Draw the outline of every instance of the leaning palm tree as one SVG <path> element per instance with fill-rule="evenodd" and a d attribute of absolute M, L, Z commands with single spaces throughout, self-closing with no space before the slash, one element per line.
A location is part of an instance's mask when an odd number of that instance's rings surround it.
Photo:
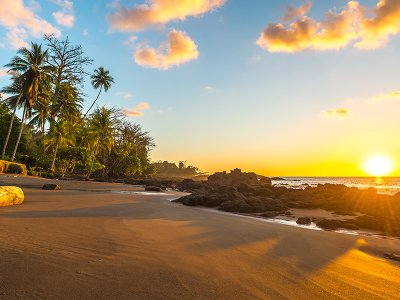
<path fill-rule="evenodd" d="M 110 76 L 109 71 L 104 69 L 103 67 L 99 67 L 99 68 L 95 70 L 93 75 L 91 77 L 92 82 L 92 86 L 96 89 L 100 88 L 99 92 L 96 98 L 86 113 L 85 112 L 84 119 L 97 101 L 101 93 L 103 88 L 106 93 L 110 87 L 113 82 L 114 84 L 114 80 L 112 76 Z"/>
<path fill-rule="evenodd" d="M 21 48 L 18 52 L 19 56 L 15 56 L 10 63 L 5 65 L 5 66 L 10 68 L 8 72 L 17 72 L 18 74 L 14 77 L 14 81 L 21 86 L 21 89 L 15 103 L 15 108 L 10 123 L 8 132 L 3 146 L 2 155 L 2 159 L 4 158 L 17 109 L 19 107 L 21 99 L 25 99 L 25 103 L 23 105 L 24 109 L 23 118 L 26 118 L 26 110 L 32 110 L 33 102 L 37 100 L 40 82 L 44 79 L 48 77 L 52 69 L 53 68 L 46 63 L 48 54 L 47 50 L 43 52 L 41 45 L 34 43 L 31 44 L 31 49 Z M 17 141 L 11 160 L 13 161 L 18 147 L 24 124 L 22 123 Z"/>
<path fill-rule="evenodd" d="M 53 157 L 50 169 L 51 171 L 55 171 L 55 165 L 57 154 L 59 148 L 68 146 L 73 145 L 75 140 L 74 137 L 74 124 L 70 122 L 61 120 L 58 122 L 51 122 L 49 134 L 46 137 L 45 141 L 47 148 L 53 148 Z"/>

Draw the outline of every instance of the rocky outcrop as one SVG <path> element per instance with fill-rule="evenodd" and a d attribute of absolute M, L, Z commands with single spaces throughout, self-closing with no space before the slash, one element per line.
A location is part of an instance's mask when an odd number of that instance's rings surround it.
<path fill-rule="evenodd" d="M 0 186 L 0 206 L 4 206 L 17 205 L 23 203 L 24 199 L 24 194 L 21 188 L 13 186 Z"/>
<path fill-rule="evenodd" d="M 222 172 L 211 175 L 207 181 L 197 182 L 190 180 L 185 180 L 177 185 L 178 190 L 193 193 L 175 201 L 188 205 L 197 205 L 217 208 L 225 211 L 243 213 L 254 213 L 258 215 L 269 212 L 280 212 L 292 208 L 313 209 L 318 208 L 333 212 L 337 214 L 355 217 L 354 219 L 342 221 L 338 220 L 314 220 L 319 227 L 330 230 L 335 230 L 341 228 L 352 230 L 360 228 L 375 230 L 391 235 L 400 236 L 400 197 L 400 192 L 393 196 L 378 194 L 376 189 L 372 188 L 364 190 L 343 185 L 329 184 L 320 184 L 316 187 L 306 186 L 302 189 L 296 189 L 269 185 L 269 178 L 259 179 L 255 173 L 243 173 L 238 168 L 228 173 Z M 297 220 L 301 223 L 306 220 Z"/>
<path fill-rule="evenodd" d="M 55 184 L 44 184 L 42 188 L 44 190 L 61 190 L 61 187 L 59 185 Z"/>
<path fill-rule="evenodd" d="M 145 189 L 145 191 L 157 192 L 161 192 L 164 190 L 160 187 L 156 186 L 146 186 Z"/>
<path fill-rule="evenodd" d="M 296 222 L 297 224 L 302 225 L 310 225 L 312 220 L 308 217 L 299 217 Z"/>
<path fill-rule="evenodd" d="M 257 184 L 259 183 L 257 175 L 254 173 L 244 173 L 239 169 L 235 169 L 230 172 L 231 173 L 223 172 L 219 172 L 209 176 L 207 181 L 211 184 L 223 186 L 231 186 L 236 187 L 241 184 L 247 184 L 252 185 Z"/>
<path fill-rule="evenodd" d="M 327 219 L 323 219 L 316 223 L 317 226 L 323 229 L 330 230 L 336 230 L 341 228 L 343 229 L 354 230 L 358 230 L 359 228 L 354 220 L 347 220 L 343 221 L 341 220 Z"/>

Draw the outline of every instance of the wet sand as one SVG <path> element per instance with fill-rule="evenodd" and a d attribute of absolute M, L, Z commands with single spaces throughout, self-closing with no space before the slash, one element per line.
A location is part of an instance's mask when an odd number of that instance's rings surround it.
<path fill-rule="evenodd" d="M 400 294 L 400 264 L 383 258 L 385 252 L 400 253 L 400 241 L 396 239 L 386 239 L 346 235 L 333 232 L 309 230 L 197 208 L 186 207 L 166 201 L 180 196 L 175 191 L 157 195 L 142 194 L 143 188 L 128 185 L 88 182 L 60 181 L 62 191 L 44 191 L 40 189 L 43 183 L 55 181 L 20 176 L 0 175 L 0 184 L 20 184 L 27 195 L 24 205 L 0 208 L 0 299 L 350 299 L 397 299 Z"/>

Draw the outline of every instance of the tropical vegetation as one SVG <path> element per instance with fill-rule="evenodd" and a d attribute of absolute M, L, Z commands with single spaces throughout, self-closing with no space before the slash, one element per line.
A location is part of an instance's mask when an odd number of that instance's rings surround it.
<path fill-rule="evenodd" d="M 43 44 L 32 43 L 29 48 L 19 49 L 15 57 L 5 65 L 11 77 L 10 84 L 0 89 L 0 138 L 1 160 L 22 163 L 28 167 L 28 173 L 35 175 L 51 175 L 93 177 L 117 177 L 142 176 L 154 173 L 155 169 L 150 161 L 149 153 L 155 145 L 152 137 L 139 124 L 128 122 L 120 109 L 95 106 L 103 90 L 107 92 L 114 83 L 114 79 L 104 67 L 99 67 L 91 74 L 87 71 L 94 61 L 85 55 L 81 46 L 72 45 L 69 39 L 60 40 L 53 36 L 45 36 Z M 99 92 L 87 111 L 83 114 L 83 104 L 86 99 L 82 90 L 84 81 L 89 78 L 94 89 L 99 90 Z"/>

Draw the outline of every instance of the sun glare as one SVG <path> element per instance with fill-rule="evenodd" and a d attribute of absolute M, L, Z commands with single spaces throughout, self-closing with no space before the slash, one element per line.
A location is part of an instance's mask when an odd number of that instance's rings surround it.
<path fill-rule="evenodd" d="M 385 156 L 374 156 L 370 157 L 364 162 L 363 169 L 368 175 L 377 177 L 386 176 L 393 172 L 395 168 L 393 160 L 389 157 Z"/>

